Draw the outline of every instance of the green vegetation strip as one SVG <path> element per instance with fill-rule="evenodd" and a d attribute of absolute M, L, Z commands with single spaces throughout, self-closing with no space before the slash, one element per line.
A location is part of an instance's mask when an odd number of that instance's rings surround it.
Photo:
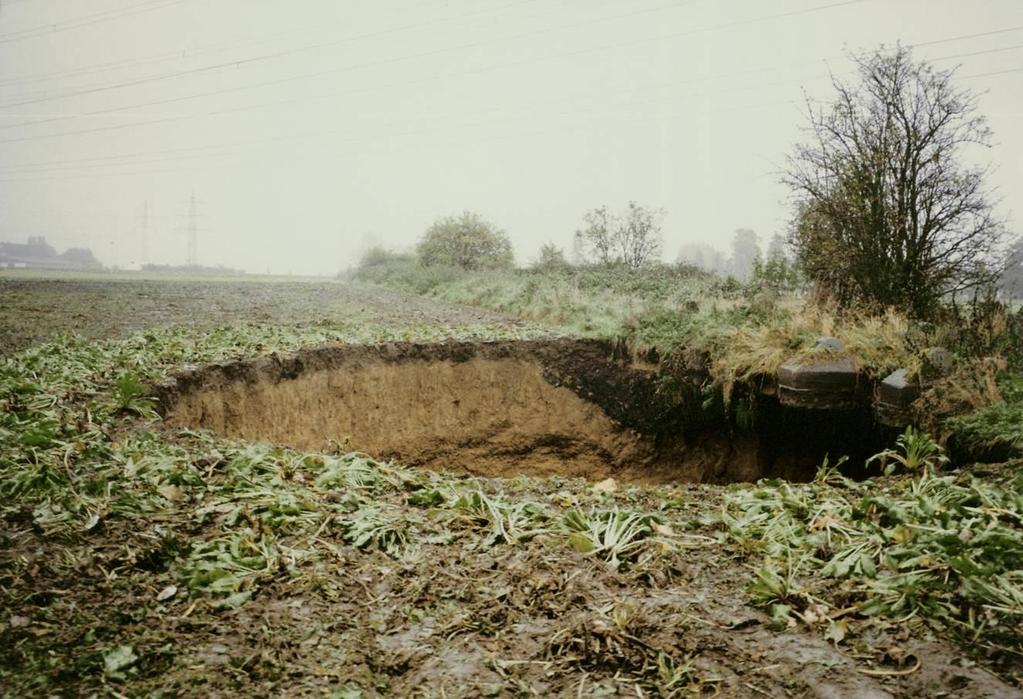
<path fill-rule="evenodd" d="M 994 655 L 1023 656 L 1023 474 L 1017 466 L 990 480 L 967 473 L 935 475 L 944 457 L 928 436 L 910 431 L 900 439 L 900 448 L 879 456 L 911 472 L 911 476 L 881 481 L 854 482 L 841 476 L 835 468 L 823 468 L 813 484 L 764 483 L 727 494 L 721 520 L 730 537 L 765 562 L 757 567 L 750 593 L 754 601 L 768 608 L 773 619 L 782 627 L 800 622 L 824 628 L 827 637 L 837 642 L 846 636 L 850 615 L 910 622 L 917 620 L 972 647 L 980 647 Z"/>

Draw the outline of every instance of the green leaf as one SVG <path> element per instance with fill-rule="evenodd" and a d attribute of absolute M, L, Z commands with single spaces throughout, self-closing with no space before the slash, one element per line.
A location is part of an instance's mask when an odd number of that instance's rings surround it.
<path fill-rule="evenodd" d="M 769 627 L 775 630 L 778 630 L 793 626 L 795 622 L 792 616 L 793 609 L 790 605 L 777 603 L 769 606 L 769 615 L 771 619 Z"/>
<path fill-rule="evenodd" d="M 595 545 L 592 539 L 582 532 L 573 532 L 569 534 L 568 539 L 571 546 L 576 550 L 582 553 L 592 553 L 595 549 Z"/>
<path fill-rule="evenodd" d="M 437 489 L 422 489 L 410 493 L 408 497 L 409 504 L 420 507 L 436 507 L 440 506 L 444 503 L 445 499 L 442 493 Z"/>

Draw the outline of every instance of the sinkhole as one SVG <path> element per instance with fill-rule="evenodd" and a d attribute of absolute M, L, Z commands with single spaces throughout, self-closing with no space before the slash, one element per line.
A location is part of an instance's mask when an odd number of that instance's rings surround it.
<path fill-rule="evenodd" d="M 335 345 L 187 369 L 155 387 L 167 427 L 198 428 L 228 437 L 271 442 L 300 449 L 357 451 L 413 466 L 483 476 L 579 476 L 595 480 L 613 477 L 621 481 L 727 483 L 776 476 L 798 481 L 811 478 L 825 455 L 867 455 L 869 423 L 860 412 L 786 409 L 767 396 L 757 399 L 755 416 L 741 429 L 718 395 L 708 391 L 708 376 L 699 369 L 674 371 L 668 381 L 654 363 L 630 355 L 614 343 L 599 340 L 557 339 L 553 340 Z"/>

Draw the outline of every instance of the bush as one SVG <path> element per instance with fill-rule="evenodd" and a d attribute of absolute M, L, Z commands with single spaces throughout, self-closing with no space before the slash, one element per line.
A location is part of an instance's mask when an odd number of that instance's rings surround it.
<path fill-rule="evenodd" d="M 393 251 L 380 246 L 375 246 L 368 249 L 361 257 L 358 265 L 359 269 L 376 268 L 411 262 L 415 259 L 413 255 L 406 253 L 402 253 Z"/>
<path fill-rule="evenodd" d="M 427 267 L 422 265 L 411 255 L 404 256 L 396 255 L 388 263 L 368 266 L 359 266 L 354 277 L 360 281 L 374 283 L 417 294 L 430 294 L 438 288 L 456 281 L 465 275 L 464 270 L 446 266 Z"/>
<path fill-rule="evenodd" d="M 537 259 L 532 267 L 534 270 L 542 272 L 551 272 L 567 270 L 570 266 L 565 257 L 563 250 L 559 248 L 552 243 L 546 243 L 540 249 Z"/>
<path fill-rule="evenodd" d="M 507 234 L 475 213 L 466 211 L 458 217 L 450 216 L 439 219 L 426 231 L 416 250 L 420 264 L 427 267 L 449 267 L 467 270 L 506 269 L 513 266 L 514 260 L 511 244 Z"/>

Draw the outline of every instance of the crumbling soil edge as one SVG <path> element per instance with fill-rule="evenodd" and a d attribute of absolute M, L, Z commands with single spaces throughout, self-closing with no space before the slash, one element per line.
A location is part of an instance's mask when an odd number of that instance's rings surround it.
<path fill-rule="evenodd" d="M 665 367 L 630 355 L 619 343 L 598 339 L 558 338 L 533 340 L 451 341 L 436 343 L 330 344 L 289 353 L 190 367 L 153 388 L 168 427 L 202 427 L 233 437 L 268 440 L 311 451 L 345 445 L 345 436 L 331 431 L 363 406 L 376 413 L 382 431 L 388 422 L 396 443 L 407 449 L 369 438 L 368 449 L 353 439 L 352 446 L 381 458 L 395 458 L 407 464 L 493 476 L 528 475 L 583 475 L 591 478 L 618 477 L 651 482 L 686 481 L 725 483 L 769 477 L 809 480 L 825 455 L 863 448 L 867 422 L 824 411 L 783 409 L 769 396 L 760 396 L 756 426 L 742 431 L 720 401 L 707 400 L 709 376 L 702 367 Z M 463 430 L 459 419 L 438 420 L 427 405 L 396 423 L 379 404 L 388 402 L 401 412 L 404 401 L 422 401 L 421 392 L 457 405 L 464 400 L 460 415 L 467 421 L 483 414 L 476 432 Z M 498 399 L 480 396 L 487 392 L 510 393 L 507 416 Z M 549 432 L 543 431 L 544 416 L 559 424 Z M 419 389 L 402 390 L 402 380 Z M 423 422 L 417 432 L 408 426 Z"/>

